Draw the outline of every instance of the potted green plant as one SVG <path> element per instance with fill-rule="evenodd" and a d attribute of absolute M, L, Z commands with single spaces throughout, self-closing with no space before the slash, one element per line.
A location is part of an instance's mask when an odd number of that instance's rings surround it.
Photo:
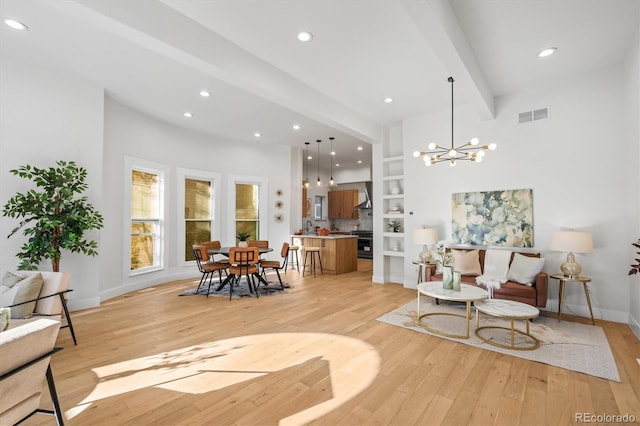
<path fill-rule="evenodd" d="M 103 217 L 87 200 L 87 196 L 80 196 L 88 187 L 86 180 L 87 172 L 85 168 L 77 166 L 75 162 L 57 161 L 57 167 L 42 169 L 27 165 L 9 171 L 14 175 L 33 181 L 38 189 L 31 189 L 24 193 L 18 193 L 9 199 L 3 207 L 3 216 L 20 219 L 17 227 L 12 230 L 8 237 L 12 236 L 22 229 L 22 233 L 27 239 L 17 256 L 21 261 L 19 270 L 32 270 L 37 268 L 43 259 L 50 259 L 53 272 L 59 272 L 61 255 L 62 250 L 93 256 L 97 255 L 97 242 L 83 238 L 85 232 L 103 227 Z"/>
<path fill-rule="evenodd" d="M 395 233 L 399 232 L 400 230 L 401 225 L 399 221 L 393 220 L 389 222 L 388 227 Z"/>
<path fill-rule="evenodd" d="M 236 236 L 238 240 L 238 247 L 245 247 L 249 246 L 247 240 L 250 238 L 251 234 L 247 232 L 243 231 L 239 231 Z"/>

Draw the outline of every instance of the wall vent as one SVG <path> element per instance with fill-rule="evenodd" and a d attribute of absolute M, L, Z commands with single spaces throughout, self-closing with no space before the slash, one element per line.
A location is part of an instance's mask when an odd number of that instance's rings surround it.
<path fill-rule="evenodd" d="M 518 114 L 518 120 L 519 124 L 534 121 L 545 119 L 549 119 L 549 106 L 544 108 L 538 109 L 530 111 L 522 112 Z"/>

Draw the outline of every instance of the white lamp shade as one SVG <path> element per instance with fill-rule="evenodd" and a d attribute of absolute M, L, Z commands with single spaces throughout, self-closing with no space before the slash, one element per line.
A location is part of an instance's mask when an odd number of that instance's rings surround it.
<path fill-rule="evenodd" d="M 420 228 L 414 230 L 413 235 L 413 240 L 415 244 L 424 245 L 429 245 L 436 244 L 438 241 L 437 229 L 433 228 Z"/>
<path fill-rule="evenodd" d="M 592 234 L 589 232 L 565 231 L 555 231 L 552 235 L 549 249 L 556 251 L 575 253 L 591 253 L 593 250 Z"/>

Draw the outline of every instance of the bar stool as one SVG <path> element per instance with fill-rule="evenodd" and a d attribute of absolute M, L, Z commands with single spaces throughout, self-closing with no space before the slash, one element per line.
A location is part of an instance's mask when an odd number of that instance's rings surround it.
<path fill-rule="evenodd" d="M 287 262 L 284 269 L 286 274 L 287 268 L 290 264 L 291 265 L 293 270 L 294 263 L 298 273 L 299 271 L 299 258 L 298 253 L 300 249 L 301 248 L 297 245 L 290 245 L 289 248 L 290 258 L 290 262 Z"/>
<path fill-rule="evenodd" d="M 309 267 L 313 269 L 313 274 L 316 278 L 316 254 L 319 263 L 322 275 L 323 275 L 323 268 L 320 253 L 320 247 L 305 247 L 304 251 L 303 270 L 303 276 L 304 278 L 304 273 L 307 267 L 307 258 L 310 252 L 311 255 Z"/>

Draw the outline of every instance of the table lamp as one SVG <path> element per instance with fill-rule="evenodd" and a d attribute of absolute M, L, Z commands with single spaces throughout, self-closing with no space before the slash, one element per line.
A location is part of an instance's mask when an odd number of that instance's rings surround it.
<path fill-rule="evenodd" d="M 574 253 L 591 253 L 593 250 L 592 233 L 588 232 L 566 231 L 557 231 L 552 234 L 550 246 L 550 250 L 568 252 L 566 262 L 563 263 L 560 268 L 564 275 L 574 279 L 580 275 L 582 268 L 575 260 Z"/>
<path fill-rule="evenodd" d="M 419 257 L 420 261 L 425 262 L 429 262 L 431 259 L 431 254 L 428 249 L 428 246 L 431 245 L 436 244 L 438 241 L 437 229 L 433 228 L 420 228 L 414 230 L 413 235 L 413 239 L 415 244 L 422 245 L 423 247 L 422 251 L 419 253 Z"/>

